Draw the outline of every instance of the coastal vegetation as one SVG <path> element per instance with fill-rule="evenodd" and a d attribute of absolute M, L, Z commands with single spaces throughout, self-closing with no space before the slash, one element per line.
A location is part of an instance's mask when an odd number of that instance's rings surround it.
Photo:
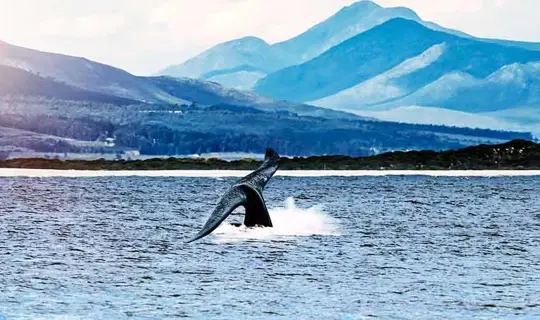
<path fill-rule="evenodd" d="M 488 170 L 501 170 L 506 169 L 527 170 L 540 169 L 540 144 L 524 140 L 514 140 L 504 144 L 492 145 L 480 145 L 457 150 L 451 150 L 438 152 L 427 150 L 423 151 L 389 152 L 373 156 L 361 157 L 339 156 L 322 156 L 282 158 L 280 169 L 285 170 Z M 127 160 L 106 160 L 102 159 L 90 161 L 78 160 L 36 159 L 15 159 L 0 161 L 0 167 L 8 168 L 95 170 L 252 170 L 258 167 L 261 162 L 250 158 L 232 161 L 227 161 L 215 158 L 206 159 L 196 158 L 176 158 L 172 158 L 125 161 Z"/>

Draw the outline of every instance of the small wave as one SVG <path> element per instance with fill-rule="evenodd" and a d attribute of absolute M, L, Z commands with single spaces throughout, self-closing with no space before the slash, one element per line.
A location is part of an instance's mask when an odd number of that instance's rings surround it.
<path fill-rule="evenodd" d="M 257 240 L 272 239 L 286 237 L 311 236 L 316 235 L 339 236 L 340 234 L 337 220 L 326 214 L 320 206 L 316 206 L 306 209 L 297 207 L 294 198 L 290 197 L 285 202 L 283 207 L 268 210 L 273 224 L 273 228 L 248 228 L 243 225 L 239 227 L 224 223 L 214 232 L 219 242 L 225 242 L 243 240 Z"/>

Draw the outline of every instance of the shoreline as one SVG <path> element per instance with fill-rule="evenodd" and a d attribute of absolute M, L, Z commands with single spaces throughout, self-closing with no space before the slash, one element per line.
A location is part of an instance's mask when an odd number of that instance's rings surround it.
<path fill-rule="evenodd" d="M 443 172 L 447 170 L 455 172 L 474 170 L 481 170 L 497 172 L 511 172 L 515 170 L 522 173 L 526 170 L 540 170 L 540 144 L 523 140 L 516 140 L 498 145 L 482 145 L 456 150 L 450 150 L 437 152 L 428 150 L 420 151 L 398 151 L 385 153 L 373 156 L 356 157 L 333 155 L 288 158 L 280 157 L 280 170 L 285 171 L 326 172 L 326 175 L 343 175 L 343 171 L 350 175 L 359 171 L 356 175 L 367 175 L 361 172 L 383 172 L 383 175 L 396 174 L 411 171 L 417 174 L 424 171 L 429 172 Z M 252 171 L 258 168 L 261 161 L 250 158 L 228 161 L 216 158 L 203 159 L 181 158 L 156 158 L 144 160 L 66 160 L 33 158 L 31 159 L 12 159 L 0 161 L 0 168 L 25 169 L 37 169 L 97 171 L 101 170 L 112 171 L 134 171 L 161 170 L 165 172 L 174 172 L 174 176 L 181 172 L 188 172 L 184 175 L 192 176 L 192 172 L 203 171 Z"/>
<path fill-rule="evenodd" d="M 211 178 L 244 177 L 252 171 L 246 170 L 73 170 L 45 169 L 24 169 L 0 168 L 0 178 L 15 177 L 41 178 L 68 177 L 78 178 L 105 177 L 178 177 Z M 524 176 L 540 176 L 540 170 L 278 170 L 275 176 L 288 177 L 359 177 L 382 176 L 421 176 L 444 177 L 501 177 Z"/>

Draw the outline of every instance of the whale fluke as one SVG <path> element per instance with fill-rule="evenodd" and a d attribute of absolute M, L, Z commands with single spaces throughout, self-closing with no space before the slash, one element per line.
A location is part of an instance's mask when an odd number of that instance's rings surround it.
<path fill-rule="evenodd" d="M 244 206 L 245 210 L 245 214 L 244 225 L 248 227 L 258 226 L 273 227 L 262 193 L 267 183 L 277 170 L 279 166 L 280 157 L 277 152 L 267 147 L 264 161 L 258 169 L 241 179 L 230 188 L 222 197 L 202 229 L 195 237 L 188 241 L 188 243 L 198 240 L 208 235 L 212 232 L 239 206 Z"/>

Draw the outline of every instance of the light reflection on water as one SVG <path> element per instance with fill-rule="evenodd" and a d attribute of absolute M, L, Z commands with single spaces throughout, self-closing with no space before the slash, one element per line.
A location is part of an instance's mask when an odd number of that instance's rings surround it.
<path fill-rule="evenodd" d="M 258 319 L 289 318 L 322 319 L 451 319 L 540 318 L 540 198 L 539 177 L 469 178 L 398 176 L 394 177 L 327 177 L 309 178 L 275 177 L 264 192 L 276 226 L 274 230 L 248 230 L 222 226 L 216 234 L 189 245 L 183 243 L 199 230 L 221 195 L 236 178 L 109 177 L 81 178 L 0 178 L 0 313 L 11 319 L 175 319 L 183 317 L 206 319 L 254 318 Z"/>

